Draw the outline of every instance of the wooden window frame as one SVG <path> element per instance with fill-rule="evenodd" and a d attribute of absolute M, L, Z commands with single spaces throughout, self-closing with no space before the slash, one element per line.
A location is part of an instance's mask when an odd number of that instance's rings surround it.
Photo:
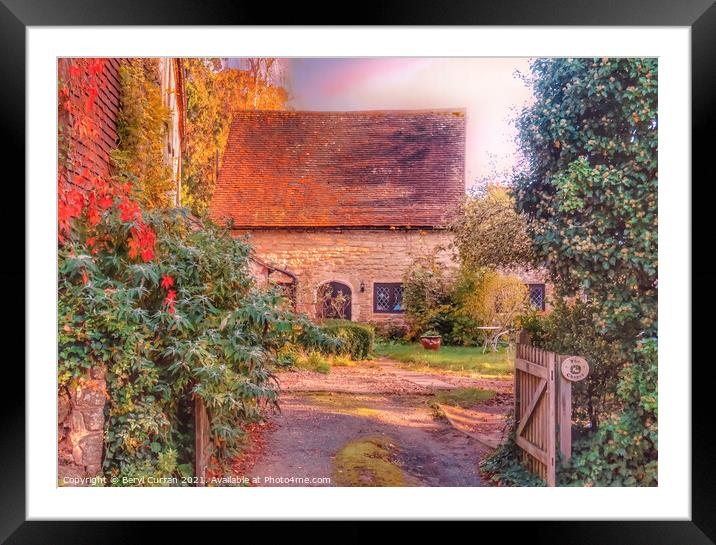
<path fill-rule="evenodd" d="M 373 282 L 373 312 L 377 314 L 403 314 L 405 311 L 403 307 L 402 295 L 401 298 L 401 310 L 398 311 L 392 310 L 395 304 L 395 287 L 403 287 L 403 282 Z M 390 289 L 389 296 L 389 310 L 384 310 L 378 309 L 377 293 L 378 287 L 387 287 Z"/>

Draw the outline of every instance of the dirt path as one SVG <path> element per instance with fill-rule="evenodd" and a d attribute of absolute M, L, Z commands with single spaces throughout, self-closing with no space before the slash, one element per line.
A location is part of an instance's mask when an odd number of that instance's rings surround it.
<path fill-rule="evenodd" d="M 396 485 L 421 486 L 481 486 L 476 464 L 490 451 L 488 447 L 452 427 L 443 419 L 437 418 L 430 403 L 434 390 L 461 387 L 488 387 L 502 391 L 509 388 L 509 383 L 475 379 L 426 373 L 416 373 L 399 368 L 393 361 L 381 359 L 375 362 L 349 367 L 334 367 L 329 375 L 302 371 L 281 373 L 279 377 L 283 391 L 281 399 L 281 413 L 271 417 L 271 427 L 265 438 L 267 446 L 254 465 L 246 470 L 248 478 L 259 478 L 258 486 L 335 486 L 375 484 L 376 474 L 382 471 L 395 479 L 386 482 Z M 367 445 L 369 451 L 364 459 L 359 459 Z"/>

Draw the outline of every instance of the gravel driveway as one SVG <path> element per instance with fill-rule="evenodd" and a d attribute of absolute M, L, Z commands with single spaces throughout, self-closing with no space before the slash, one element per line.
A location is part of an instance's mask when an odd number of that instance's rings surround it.
<path fill-rule="evenodd" d="M 482 486 L 476 465 L 490 451 L 486 446 L 451 427 L 444 419 L 437 418 L 429 403 L 435 388 L 466 387 L 490 388 L 502 392 L 509 391 L 510 382 L 437 374 L 417 374 L 400 368 L 391 360 L 383 359 L 348 367 L 333 367 L 329 375 L 305 371 L 283 372 L 278 375 L 282 389 L 281 413 L 270 417 L 271 425 L 266 433 L 264 449 L 253 465 L 245 470 L 249 478 L 259 478 L 258 486 L 337 486 L 342 477 L 335 463 L 336 455 L 349 444 L 374 437 L 389 446 L 392 462 L 403 472 L 405 486 Z"/>

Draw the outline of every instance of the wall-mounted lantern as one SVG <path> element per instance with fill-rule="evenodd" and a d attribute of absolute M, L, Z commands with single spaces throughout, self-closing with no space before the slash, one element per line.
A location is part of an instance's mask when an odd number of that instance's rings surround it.
<path fill-rule="evenodd" d="M 364 281 L 361 281 L 359 286 L 360 292 L 365 292 L 365 285 Z"/>

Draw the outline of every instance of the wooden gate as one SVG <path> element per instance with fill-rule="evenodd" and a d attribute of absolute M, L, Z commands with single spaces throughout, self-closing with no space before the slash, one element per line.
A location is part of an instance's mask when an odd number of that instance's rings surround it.
<path fill-rule="evenodd" d="M 516 422 L 516 443 L 522 450 L 522 461 L 526 468 L 546 481 L 548 486 L 555 486 L 556 482 L 555 457 L 558 444 L 563 461 L 571 459 L 572 439 L 572 382 L 581 380 L 587 376 L 589 369 L 587 362 L 582 357 L 560 355 L 519 342 L 516 346 L 514 385 L 514 410 Z"/>
<path fill-rule="evenodd" d="M 556 480 L 555 468 L 556 440 L 556 379 L 555 374 L 556 354 L 524 344 L 517 344 L 515 358 L 514 390 L 516 429 L 516 444 L 522 449 L 523 463 L 529 471 L 545 480 L 548 486 L 555 486 Z"/>

